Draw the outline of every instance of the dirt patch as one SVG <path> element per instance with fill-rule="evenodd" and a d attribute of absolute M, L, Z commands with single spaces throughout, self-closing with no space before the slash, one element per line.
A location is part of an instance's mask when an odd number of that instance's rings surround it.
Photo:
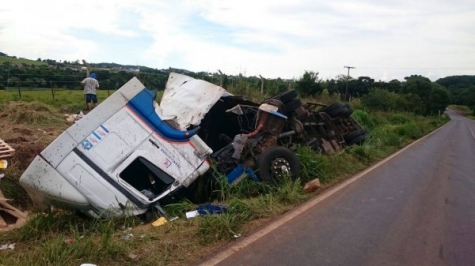
<path fill-rule="evenodd" d="M 22 134 L 24 136 L 31 136 L 33 134 L 31 130 L 23 128 L 14 128 L 13 127 L 12 132 Z"/>
<path fill-rule="evenodd" d="M 24 138 L 26 137 L 24 137 L 19 136 L 21 137 L 9 138 L 5 139 L 5 143 L 6 142 L 11 144 L 24 142 L 28 142 L 28 139 Z"/>
<path fill-rule="evenodd" d="M 8 167 L 5 172 L 5 177 L 0 184 L 0 188 L 8 198 L 13 199 L 10 203 L 16 207 L 27 209 L 31 208 L 31 202 L 23 189 L 19 184 L 18 180 L 34 158 L 50 143 L 69 126 L 62 118 L 62 114 L 58 112 L 53 108 L 39 104 L 35 104 L 16 102 L 4 102 L 0 109 L 0 138 L 16 150 L 13 157 L 7 159 L 8 163 Z M 28 112 L 20 110 L 13 110 L 19 108 L 28 110 Z M 58 120 L 59 116 L 62 120 Z"/>
<path fill-rule="evenodd" d="M 22 172 L 26 169 L 33 160 L 48 144 L 40 142 L 39 143 L 23 142 L 19 142 L 21 143 L 16 143 L 11 146 L 15 149 L 15 155 L 10 160 L 11 168 L 18 170 Z"/>

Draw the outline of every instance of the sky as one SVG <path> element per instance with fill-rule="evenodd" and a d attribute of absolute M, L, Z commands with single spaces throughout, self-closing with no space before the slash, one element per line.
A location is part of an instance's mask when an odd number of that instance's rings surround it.
<path fill-rule="evenodd" d="M 453 75 L 475 75 L 475 3 L 471 0 L 367 0 L 359 1 L 283 0 L 132 0 L 111 1 L 107 0 L 83 1 L 60 0 L 16 0 L 3 2 L 0 6 L 0 52 L 34 60 L 38 58 L 73 61 L 83 59 L 92 63 L 104 62 L 145 66 L 159 69 L 178 68 L 193 71 L 222 72 L 230 75 L 261 76 L 268 78 L 298 79 L 306 71 L 318 72 L 321 79 L 329 79 L 348 74 L 346 66 L 356 67 L 350 70 L 350 77 L 368 76 L 376 80 L 388 81 L 412 75 L 422 75 L 432 80 Z"/>

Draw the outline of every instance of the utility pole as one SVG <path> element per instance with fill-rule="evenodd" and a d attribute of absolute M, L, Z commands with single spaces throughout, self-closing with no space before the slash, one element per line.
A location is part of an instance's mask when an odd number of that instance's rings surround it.
<path fill-rule="evenodd" d="M 8 69 L 7 84 L 7 89 L 6 87 L 7 91 L 9 87 L 10 75 L 10 63 L 8 63 Z"/>
<path fill-rule="evenodd" d="M 259 76 L 261 79 L 261 86 L 260 91 L 261 89 L 261 96 L 263 94 L 264 88 L 264 82 L 265 78 L 260 75 Z"/>
<path fill-rule="evenodd" d="M 348 98 L 347 96 L 348 94 L 348 87 L 349 75 L 350 69 L 354 69 L 356 67 L 349 66 L 345 66 L 343 67 L 348 69 L 348 71 L 346 83 L 345 99 L 347 102 Z"/>
<path fill-rule="evenodd" d="M 220 75 L 220 87 L 223 87 L 223 78 L 224 74 L 218 69 L 218 71 Z"/>

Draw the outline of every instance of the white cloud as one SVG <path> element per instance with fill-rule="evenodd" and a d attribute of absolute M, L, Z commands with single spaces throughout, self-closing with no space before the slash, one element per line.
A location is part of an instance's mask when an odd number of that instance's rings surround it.
<path fill-rule="evenodd" d="M 258 75 L 289 78 L 300 76 L 304 70 L 318 71 L 323 79 L 346 73 L 343 65 L 357 66 L 350 74 L 356 76 L 363 75 L 378 79 L 389 80 L 413 74 L 430 75 L 432 79 L 455 74 L 473 74 L 475 62 L 475 34 L 472 28 L 475 23 L 475 8 L 470 1 L 391 1 L 378 1 L 374 0 L 333 2 L 308 0 L 243 1 L 227 0 L 216 1 L 210 0 L 195 1 L 183 0 L 174 2 L 149 0 L 131 1 L 56 1 L 52 0 L 36 1 L 17 0 L 3 3 L 0 9 L 0 51 L 10 54 L 34 59 L 38 57 L 65 60 L 85 58 L 93 62 L 112 61 L 117 57 L 132 63 L 138 60 L 149 67 L 166 68 L 170 66 L 198 71 L 222 71 L 232 74 L 245 71 L 247 75 Z M 113 37 L 118 40 L 143 42 L 140 50 L 133 46 L 120 56 L 111 54 L 109 44 L 103 41 Z M 131 22 L 124 19 L 130 14 L 136 15 L 139 22 Z M 218 30 L 211 32 L 200 29 L 203 23 Z"/>

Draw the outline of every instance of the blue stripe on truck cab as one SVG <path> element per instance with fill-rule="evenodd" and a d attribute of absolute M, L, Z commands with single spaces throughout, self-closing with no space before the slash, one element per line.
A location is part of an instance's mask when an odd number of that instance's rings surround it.
<path fill-rule="evenodd" d="M 171 141 L 176 142 L 183 142 L 187 141 L 192 136 L 196 134 L 195 130 L 183 131 L 177 130 L 171 127 L 165 122 L 157 115 L 153 106 L 153 102 L 156 96 L 157 91 L 152 91 L 146 88 L 145 88 L 135 96 L 135 97 L 131 99 L 127 105 L 129 107 L 142 119 L 158 133 L 165 138 Z"/>

